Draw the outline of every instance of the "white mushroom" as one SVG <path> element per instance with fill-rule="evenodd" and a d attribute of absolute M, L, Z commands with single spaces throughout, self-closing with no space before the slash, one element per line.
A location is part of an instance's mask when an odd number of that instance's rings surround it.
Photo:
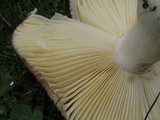
<path fill-rule="evenodd" d="M 78 0 L 76 1 L 72 0 L 71 3 L 72 14 L 74 18 L 80 20 L 78 21 L 64 17 L 58 14 L 51 19 L 32 13 L 23 23 L 18 26 L 13 35 L 13 45 L 17 53 L 27 66 L 32 73 L 36 76 L 38 81 L 43 85 L 51 99 L 53 99 L 63 116 L 68 120 L 144 120 L 145 117 L 149 109 L 160 91 L 160 48 L 159 34 L 160 28 L 160 0 L 139 0 L 138 5 L 136 0 Z M 157 101 L 149 114 L 147 120 L 159 120 L 160 116 L 160 100 Z"/>

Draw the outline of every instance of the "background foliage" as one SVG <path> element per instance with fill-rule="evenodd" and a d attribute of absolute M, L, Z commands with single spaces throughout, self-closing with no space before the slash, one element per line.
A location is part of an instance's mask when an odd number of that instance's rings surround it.
<path fill-rule="evenodd" d="M 66 15 L 70 17 L 69 4 L 68 0 L 1 0 L 0 3 L 0 120 L 63 120 L 63 119 L 55 106 L 54 106 L 52 101 L 47 96 L 43 88 L 38 84 L 36 80 L 19 59 L 12 48 L 11 41 L 12 34 L 16 27 L 26 18 L 27 14 L 35 8 L 38 8 L 38 13 L 49 18 L 53 15 L 55 11 Z"/>

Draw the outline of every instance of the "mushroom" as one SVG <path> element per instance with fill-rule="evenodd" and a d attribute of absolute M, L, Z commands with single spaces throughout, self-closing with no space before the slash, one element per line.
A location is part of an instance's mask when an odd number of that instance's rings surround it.
<path fill-rule="evenodd" d="M 61 15 L 57 14 L 51 19 L 46 18 L 33 12 L 17 28 L 14 32 L 12 40 L 13 45 L 17 53 L 29 69 L 46 90 L 50 97 L 67 120 L 143 120 L 159 92 L 160 92 L 160 48 L 159 34 L 160 28 L 160 0 L 154 0 L 127 0 L 71 0 L 71 7 L 73 18 L 78 20 L 71 19 Z M 160 116 L 160 102 L 158 99 L 149 114 L 147 120 L 159 120 Z"/>
<path fill-rule="evenodd" d="M 73 18 L 77 20 L 81 21 L 98 28 L 104 30 L 102 31 L 106 31 L 109 35 L 111 35 L 119 38 L 116 39 L 118 39 L 128 32 L 128 31 L 134 23 L 136 19 L 137 15 L 137 0 L 95 0 L 90 0 L 92 1 L 86 0 L 70 0 L 71 12 Z"/>

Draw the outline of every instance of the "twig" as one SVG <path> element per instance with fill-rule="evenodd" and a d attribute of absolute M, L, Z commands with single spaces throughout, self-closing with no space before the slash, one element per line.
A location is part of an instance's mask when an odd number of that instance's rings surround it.
<path fill-rule="evenodd" d="M 156 98 L 148 111 L 144 119 L 145 120 L 147 120 L 149 114 L 154 106 L 160 95 L 160 92 L 159 92 Z"/>

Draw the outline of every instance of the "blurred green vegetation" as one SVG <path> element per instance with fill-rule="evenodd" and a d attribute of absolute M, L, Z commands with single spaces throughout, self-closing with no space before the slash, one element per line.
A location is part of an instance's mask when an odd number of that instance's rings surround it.
<path fill-rule="evenodd" d="M 49 18 L 54 15 L 55 12 L 59 12 L 70 17 L 69 4 L 68 0 L 1 0 L 0 3 L 0 120 L 64 120 L 60 113 L 54 105 L 52 101 L 47 97 L 46 93 L 43 88 L 39 84 L 34 77 L 27 69 L 17 56 L 12 46 L 11 42 L 12 34 L 15 29 L 26 17 L 34 8 L 38 8 L 38 14 L 45 16 Z"/>

